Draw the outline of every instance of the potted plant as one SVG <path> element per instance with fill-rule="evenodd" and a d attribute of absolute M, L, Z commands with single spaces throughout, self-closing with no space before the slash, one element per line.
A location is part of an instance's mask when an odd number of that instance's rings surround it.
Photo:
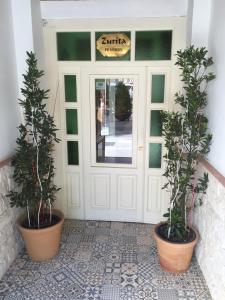
<path fill-rule="evenodd" d="M 184 272 L 188 269 L 191 259 L 194 247 L 198 239 L 198 233 L 192 226 L 192 215 L 194 207 L 202 204 L 202 197 L 206 192 L 208 181 L 208 174 L 204 173 L 202 176 L 198 176 L 197 169 L 198 161 L 200 157 L 204 157 L 209 151 L 212 137 L 208 132 L 207 127 L 208 120 L 204 114 L 204 110 L 207 104 L 207 94 L 206 92 L 208 83 L 215 78 L 214 74 L 207 70 L 213 63 L 212 57 L 207 57 L 207 50 L 204 48 L 195 48 L 192 46 L 184 50 L 177 52 L 177 60 L 176 64 L 181 71 L 181 79 L 183 83 L 184 92 L 175 94 L 175 102 L 179 111 L 173 112 L 162 112 L 163 128 L 163 135 L 167 152 L 164 156 L 166 164 L 164 175 L 166 179 L 166 184 L 162 187 L 168 190 L 170 195 L 170 205 L 168 211 L 164 216 L 168 221 L 156 225 L 153 232 L 157 245 L 160 263 L 163 268 L 171 272 Z"/>
<path fill-rule="evenodd" d="M 58 252 L 62 226 L 64 219 L 63 215 L 59 210 L 52 209 L 55 198 L 55 193 L 59 190 L 53 182 L 54 174 L 54 161 L 52 156 L 54 149 L 54 143 L 58 143 L 59 139 L 56 136 L 56 127 L 54 123 L 53 117 L 48 114 L 45 102 L 48 98 L 48 90 L 41 90 L 39 80 L 44 75 L 43 71 L 39 71 L 37 67 L 37 61 L 33 52 L 27 52 L 27 61 L 28 70 L 24 76 L 24 88 L 20 89 L 24 98 L 19 102 L 23 110 L 24 122 L 19 125 L 19 136 L 16 141 L 17 145 L 17 149 L 12 161 L 12 165 L 14 169 L 13 177 L 18 187 L 16 190 L 11 191 L 8 195 L 10 199 L 10 205 L 26 209 L 26 213 L 20 217 L 17 221 L 18 226 L 24 240 L 29 256 L 34 260 L 44 260 L 52 258 Z"/>

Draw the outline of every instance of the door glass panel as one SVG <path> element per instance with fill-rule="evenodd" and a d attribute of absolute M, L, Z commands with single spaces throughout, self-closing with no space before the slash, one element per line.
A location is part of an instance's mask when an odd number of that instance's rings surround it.
<path fill-rule="evenodd" d="M 76 82 L 76 75 L 66 75 L 64 76 L 65 94 L 65 101 L 68 102 L 77 102 Z"/>
<path fill-rule="evenodd" d="M 150 136 L 161 136 L 162 134 L 162 124 L 161 111 L 159 110 L 153 110 L 151 111 L 150 132 Z"/>
<path fill-rule="evenodd" d="M 90 32 L 58 32 L 57 35 L 57 44 L 58 60 L 61 61 L 90 61 L 91 59 L 91 43 Z"/>
<path fill-rule="evenodd" d="M 78 141 L 67 141 L 67 149 L 68 161 L 68 165 L 79 165 L 79 158 L 78 145 Z"/>
<path fill-rule="evenodd" d="M 77 109 L 66 109 L 66 124 L 67 134 L 78 134 L 78 130 L 77 115 Z"/>
<path fill-rule="evenodd" d="M 132 164 L 133 137 L 132 136 L 132 119 L 133 97 L 133 79 L 125 78 L 117 78 L 113 79 L 95 79 L 95 96 L 96 118 L 96 162 L 107 163 L 111 163 Z"/>
<path fill-rule="evenodd" d="M 165 82 L 165 75 L 152 75 L 152 79 L 151 94 L 151 102 L 154 103 L 162 103 L 164 102 L 164 98 Z"/>
<path fill-rule="evenodd" d="M 172 35 L 172 31 L 137 31 L 136 33 L 135 50 L 135 60 L 170 60 L 171 58 Z"/>
<path fill-rule="evenodd" d="M 162 148 L 162 144 L 158 143 L 150 143 L 149 146 L 149 168 L 161 168 L 161 158 Z"/>

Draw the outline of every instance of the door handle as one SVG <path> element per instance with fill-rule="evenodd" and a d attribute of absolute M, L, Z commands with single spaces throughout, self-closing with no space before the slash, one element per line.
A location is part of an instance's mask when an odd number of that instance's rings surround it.
<path fill-rule="evenodd" d="M 139 147 L 138 145 L 138 150 L 141 151 L 142 151 L 144 147 L 145 146 L 141 145 Z"/>

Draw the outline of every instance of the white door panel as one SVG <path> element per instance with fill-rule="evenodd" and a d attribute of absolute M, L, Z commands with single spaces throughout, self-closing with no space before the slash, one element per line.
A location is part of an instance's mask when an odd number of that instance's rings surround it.
<path fill-rule="evenodd" d="M 117 206 L 119 210 L 136 210 L 137 208 L 137 176 L 135 175 L 117 175 L 117 180 L 116 184 L 117 188 Z"/>
<path fill-rule="evenodd" d="M 92 174 L 91 183 L 91 208 L 94 209 L 110 209 L 110 189 L 111 184 L 110 179 L 110 174 Z"/>
<path fill-rule="evenodd" d="M 145 68 L 93 68 L 84 71 L 82 76 L 83 88 L 86 91 L 82 101 L 83 106 L 82 111 L 83 127 L 85 138 L 83 146 L 84 160 L 84 185 L 85 197 L 86 219 L 92 219 L 127 221 L 143 221 L 143 210 L 144 206 L 143 195 L 143 164 L 144 154 L 142 147 L 144 143 L 144 129 L 145 93 Z M 98 116 L 95 105 L 97 101 L 95 87 L 96 82 L 100 85 L 97 80 L 104 80 L 104 78 L 113 84 L 116 79 L 132 82 L 133 86 L 132 95 L 133 93 L 133 109 L 131 118 L 132 120 L 132 131 L 131 137 L 132 149 L 130 155 L 131 157 L 129 163 L 124 157 L 126 150 L 127 141 L 123 134 L 119 140 L 116 135 L 104 136 L 105 141 L 109 140 L 108 152 L 109 159 L 104 147 L 105 161 L 97 161 L 96 144 L 96 119 Z M 110 162 L 110 156 L 113 151 L 110 147 L 111 142 L 122 146 L 116 146 L 120 157 L 113 158 L 113 162 Z M 112 139 L 115 138 L 116 142 Z"/>

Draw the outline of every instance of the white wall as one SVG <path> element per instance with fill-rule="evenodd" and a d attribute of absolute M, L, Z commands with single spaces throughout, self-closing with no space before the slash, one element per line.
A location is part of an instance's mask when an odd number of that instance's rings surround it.
<path fill-rule="evenodd" d="M 193 9 L 192 22 L 191 27 L 192 34 L 191 43 L 198 47 L 205 46 L 207 47 L 208 43 L 208 39 L 210 26 L 211 10 L 211 5 L 214 0 L 194 0 L 193 3 Z M 191 5 L 192 0 L 189 0 Z"/>
<path fill-rule="evenodd" d="M 42 19 L 41 13 L 40 0 L 31 0 L 31 9 L 32 25 L 33 45 L 34 50 L 37 58 L 38 60 L 38 66 L 40 69 L 44 69 L 45 67 L 44 48 L 43 34 Z"/>
<path fill-rule="evenodd" d="M 33 34 L 32 29 L 31 6 L 31 0 L 11 0 L 12 6 L 13 26 L 14 36 L 16 51 L 17 76 L 18 79 L 19 95 L 21 98 L 20 90 L 23 86 L 23 79 L 22 74 L 24 74 L 26 70 L 26 51 L 30 51 L 33 50 Z"/>
<path fill-rule="evenodd" d="M 83 18 L 93 18 L 136 17 L 155 17 L 182 16 L 186 15 L 187 11 L 187 6 L 188 0 L 142 0 L 88 0 L 84 1 L 42 1 L 41 3 L 42 17 L 45 19 L 61 19 L 74 18 L 78 19 Z"/>
<path fill-rule="evenodd" d="M 45 65 L 44 59 L 43 42 L 42 17 L 41 16 L 40 1 L 38 0 L 11 0 L 12 6 L 13 24 L 14 36 L 16 51 L 17 75 L 18 79 L 19 93 L 20 98 L 21 96 L 20 90 L 23 85 L 23 75 L 27 70 L 26 59 L 27 58 L 26 51 L 31 51 L 35 52 L 38 60 L 38 67 L 43 70 Z"/>
<path fill-rule="evenodd" d="M 216 78 L 210 86 L 208 97 L 209 104 L 207 109 L 209 121 L 209 128 L 213 135 L 213 141 L 209 155 L 209 160 L 214 167 L 221 173 L 225 176 L 225 108 L 225 0 L 212 0 L 212 10 L 210 31 L 208 43 L 209 53 L 213 58 L 215 63 L 213 69 L 216 75 Z"/>
<path fill-rule="evenodd" d="M 187 32 L 186 39 L 187 45 L 190 45 L 192 41 L 192 30 L 193 16 L 194 0 L 190 0 L 188 1 L 187 16 Z"/>
<path fill-rule="evenodd" d="M 16 143 L 15 143 L 18 132 L 17 127 L 21 120 L 21 112 L 18 103 L 18 97 L 21 97 L 20 88 L 23 87 L 23 79 L 22 75 L 26 72 L 27 67 L 25 62 L 26 58 L 26 51 L 33 51 L 37 52 L 38 59 L 42 68 L 44 66 L 43 46 L 40 7 L 40 0 L 0 0 L 0 34 L 1 38 L 0 57 L 0 141 L 0 162 L 12 154 L 15 150 Z"/>
<path fill-rule="evenodd" d="M 207 113 L 209 121 L 209 129 L 213 136 L 213 140 L 210 152 L 208 156 L 209 161 L 219 172 L 225 176 L 225 156 L 224 152 L 225 146 L 225 94 L 224 90 L 225 84 L 225 4 L 224 0 L 194 0 L 193 7 L 193 16 L 188 15 L 191 27 L 191 34 L 190 43 L 196 46 L 206 46 L 209 51 L 209 55 L 213 57 L 214 63 L 212 70 L 217 76 L 215 80 L 209 84 Z M 196 249 L 196 256 L 211 293 L 213 299 L 218 300 L 225 300 L 225 288 L 224 275 L 225 269 L 224 262 L 225 256 L 224 252 L 225 242 L 224 236 L 225 222 L 224 214 L 225 210 L 225 188 L 218 179 L 223 177 L 214 170 L 212 173 L 212 168 L 201 165 L 200 172 L 209 172 L 209 186 L 202 206 L 195 211 L 195 225 L 199 232 L 201 237 Z M 214 174 L 217 174 L 217 178 Z"/>
<path fill-rule="evenodd" d="M 213 136 L 213 140 L 210 152 L 208 156 L 209 161 L 219 172 L 225 176 L 225 157 L 224 153 L 225 145 L 225 94 L 224 90 L 225 82 L 225 24 L 225 0 L 189 0 L 193 2 L 193 15 L 191 15 L 191 9 L 189 10 L 188 19 L 189 32 L 188 37 L 188 42 L 198 47 L 206 46 L 209 52 L 209 55 L 213 57 L 214 63 L 212 70 L 216 75 L 216 79 L 212 82 L 210 82 L 208 90 L 208 102 L 207 113 L 209 121 L 209 129 Z"/>
<path fill-rule="evenodd" d="M 16 73 L 17 75 L 15 52 L 15 47 L 13 33 L 13 29 L 11 9 L 11 4 L 9 0 L 0 0 L 0 35 L 1 39 L 0 54 L 0 120 L 0 161 L 11 155 L 15 146 L 15 142 L 17 134 L 17 127 L 20 119 L 18 106 L 17 101 L 17 92 L 18 90 Z"/>
<path fill-rule="evenodd" d="M 41 46 L 33 36 L 41 39 L 41 35 L 39 34 L 41 21 L 40 12 L 40 4 L 39 0 L 0 0 L 0 35 L 1 39 L 0 50 L 0 162 L 13 154 L 15 150 L 16 143 L 16 139 L 18 135 L 18 131 L 17 127 L 21 120 L 21 115 L 18 103 L 19 90 L 23 85 L 23 80 L 22 73 L 24 73 L 27 67 L 25 62 L 26 56 L 26 51 L 35 50 L 35 45 L 38 49 L 38 55 L 41 56 Z M 9 163 L 0 168 L 0 280 L 21 249 L 23 245 L 17 231 L 15 224 L 19 210 L 10 208 L 6 195 L 11 189 L 15 188 L 12 176 L 13 170 Z M 32 24 L 32 18 L 34 19 Z"/>
<path fill-rule="evenodd" d="M 18 130 L 16 128 L 21 120 L 21 112 L 18 103 L 18 97 L 21 97 L 20 88 L 23 87 L 23 79 L 22 75 L 26 72 L 27 67 L 25 62 L 26 58 L 26 51 L 37 50 L 39 60 L 43 63 L 43 53 L 42 49 L 43 45 L 42 38 L 41 18 L 40 11 L 40 4 L 39 0 L 0 0 L 0 34 L 1 38 L 0 57 L 0 141 L 0 161 L 12 155 L 15 150 L 16 143 L 15 142 L 18 135 Z"/>

